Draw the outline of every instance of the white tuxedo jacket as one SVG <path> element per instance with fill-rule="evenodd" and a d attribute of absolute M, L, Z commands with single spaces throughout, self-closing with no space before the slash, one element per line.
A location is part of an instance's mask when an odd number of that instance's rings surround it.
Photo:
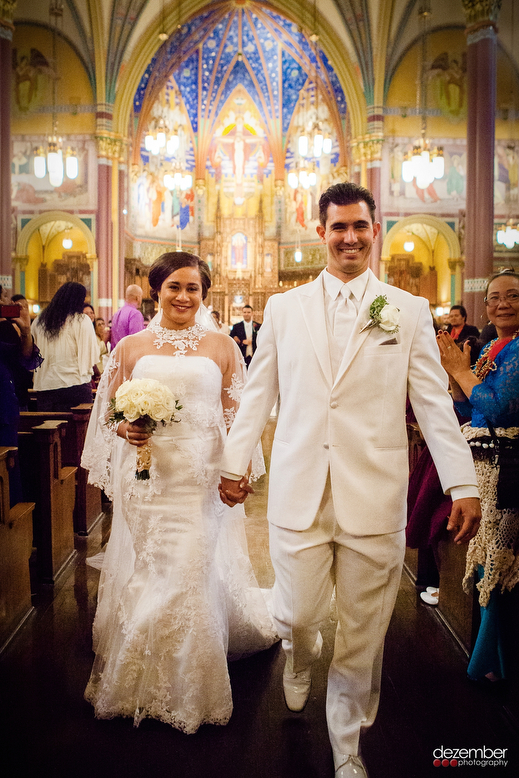
<path fill-rule="evenodd" d="M 477 485 L 470 449 L 461 434 L 447 389 L 448 381 L 440 362 L 428 301 L 381 282 L 370 272 L 358 318 L 335 381 L 332 377 L 322 278 L 269 299 L 241 405 L 226 442 L 221 469 L 237 475 L 245 473 L 250 459 L 279 394 L 280 403 L 269 473 L 268 520 L 277 526 L 303 531 L 315 521 L 329 470 L 337 521 L 345 531 L 357 535 L 384 534 L 405 528 L 407 511 L 408 455 L 405 412 L 407 394 L 433 457 L 444 491 L 458 485 Z M 376 327 L 360 333 L 360 329 L 369 321 L 369 306 L 378 295 L 386 295 L 388 302 L 400 308 L 400 329 L 394 336 Z"/>

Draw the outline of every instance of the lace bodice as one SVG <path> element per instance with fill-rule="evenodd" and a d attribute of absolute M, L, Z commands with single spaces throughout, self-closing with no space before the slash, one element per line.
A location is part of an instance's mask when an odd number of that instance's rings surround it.
<path fill-rule="evenodd" d="M 82 465 L 89 470 L 89 481 L 101 487 L 108 495 L 112 496 L 112 450 L 116 437 L 116 429 L 107 423 L 110 402 L 120 384 L 133 377 L 152 377 L 168 384 L 183 407 L 179 415 L 180 423 L 163 429 L 160 424 L 154 435 L 177 435 L 186 431 L 186 425 L 196 428 L 198 439 L 202 429 L 223 426 L 228 429 L 234 420 L 246 376 L 246 371 L 241 354 L 235 342 L 226 335 L 205 330 L 199 325 L 180 331 L 171 331 L 154 324 L 146 331 L 124 338 L 112 352 L 101 378 L 83 452 Z M 256 455 L 253 468 L 258 476 L 264 472 L 260 457 Z"/>

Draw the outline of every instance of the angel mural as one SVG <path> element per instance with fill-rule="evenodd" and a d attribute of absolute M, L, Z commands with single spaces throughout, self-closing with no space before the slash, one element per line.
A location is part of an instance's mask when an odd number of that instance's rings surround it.
<path fill-rule="evenodd" d="M 459 56 L 451 58 L 447 52 L 443 52 L 432 63 L 429 70 L 429 77 L 434 90 L 436 101 L 443 114 L 455 122 L 465 118 L 467 105 L 466 96 L 466 52 L 462 52 Z"/>
<path fill-rule="evenodd" d="M 13 84 L 13 91 L 16 105 L 21 112 L 26 112 L 34 107 L 33 102 L 38 94 L 38 76 L 45 74 L 51 78 L 55 78 L 55 73 L 45 56 L 38 49 L 30 48 L 30 55 L 23 54 L 19 55 L 18 49 L 13 48 L 12 54 Z"/>

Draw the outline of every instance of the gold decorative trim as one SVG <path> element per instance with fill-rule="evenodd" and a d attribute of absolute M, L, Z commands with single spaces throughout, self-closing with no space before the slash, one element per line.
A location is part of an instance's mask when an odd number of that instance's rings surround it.
<path fill-rule="evenodd" d="M 0 0 L 0 24 L 1 24 L 14 30 L 13 19 L 14 21 L 14 14 L 17 2 L 17 0 Z"/>
<path fill-rule="evenodd" d="M 454 274 L 459 266 L 461 270 L 463 270 L 465 266 L 465 262 L 463 259 L 459 258 L 450 258 L 452 259 L 448 259 L 448 266 L 451 272 Z"/>
<path fill-rule="evenodd" d="M 114 133 L 104 133 L 100 135 L 95 136 L 97 144 L 97 153 L 98 157 L 121 161 L 122 162 L 126 162 L 126 149 L 128 145 L 128 139 Z"/>
<path fill-rule="evenodd" d="M 497 23 L 498 18 L 502 3 L 502 0 L 462 0 L 462 2 L 465 14 L 467 27 L 471 27 L 479 24 L 483 22 L 488 22 Z"/>
<path fill-rule="evenodd" d="M 377 133 L 376 135 L 369 135 L 353 140 L 350 145 L 352 156 L 354 164 L 359 164 L 363 162 L 381 161 L 382 157 L 382 153 L 384 138 L 382 134 Z"/>

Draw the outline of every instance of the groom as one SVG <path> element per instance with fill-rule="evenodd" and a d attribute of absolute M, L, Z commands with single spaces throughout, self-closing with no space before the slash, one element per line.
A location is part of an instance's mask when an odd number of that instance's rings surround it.
<path fill-rule="evenodd" d="M 480 515 L 476 477 L 469 449 L 461 434 L 440 362 L 427 300 L 380 282 L 368 268 L 373 245 L 380 229 L 371 192 L 350 182 L 332 185 L 320 198 L 320 224 L 316 229 L 327 250 L 327 266 L 315 281 L 269 298 L 257 347 L 240 407 L 224 448 L 220 494 L 226 504 L 242 503 L 250 490 L 244 473 L 279 394 L 279 411 L 270 465 L 268 512 L 271 554 L 276 576 L 273 597 L 273 612 L 286 655 L 283 685 L 288 708 L 302 711 L 310 692 L 312 664 L 320 657 L 322 642 L 319 625 L 328 615 L 334 585 L 339 616 L 334 651 L 328 677 L 327 720 L 337 778 L 368 775 L 358 752 L 360 730 L 373 724 L 378 705 L 384 640 L 399 586 L 404 556 L 408 459 L 405 415 L 407 395 L 432 455 L 444 489 L 454 500 L 448 528 L 455 531 L 455 543 L 467 542 L 477 531 Z"/>

